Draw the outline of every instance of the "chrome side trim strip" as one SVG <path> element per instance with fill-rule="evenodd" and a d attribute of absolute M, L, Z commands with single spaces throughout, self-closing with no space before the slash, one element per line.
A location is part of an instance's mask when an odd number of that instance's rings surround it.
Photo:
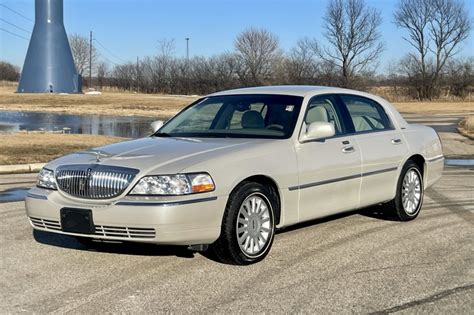
<path fill-rule="evenodd" d="M 354 175 L 343 177 L 327 180 L 322 181 L 318 182 L 304 184 L 297 186 L 289 187 L 289 189 L 290 191 L 299 189 L 303 189 L 318 186 L 333 183 L 341 181 L 353 179 L 361 177 L 361 175 L 359 174 L 355 174 L 357 175 Z"/>
<path fill-rule="evenodd" d="M 47 196 L 34 194 L 32 193 L 27 193 L 27 197 L 34 199 L 47 200 L 48 198 Z"/>
<path fill-rule="evenodd" d="M 370 172 L 362 173 L 361 177 L 369 176 L 378 174 L 388 172 L 394 171 L 398 169 L 398 167 L 395 167 L 391 168 L 375 171 Z"/>
<path fill-rule="evenodd" d="M 300 186 L 293 186 L 288 188 L 290 192 L 291 191 L 295 190 L 308 188 L 323 185 L 342 181 L 347 180 L 379 174 L 394 171 L 398 169 L 398 167 L 394 167 L 390 168 L 374 171 L 358 174 L 343 177 L 332 179 L 317 182 L 299 185 Z"/>
<path fill-rule="evenodd" d="M 153 202 L 139 201 L 121 201 L 116 203 L 115 205 L 136 206 L 172 206 L 188 204 L 196 203 L 205 202 L 216 200 L 219 198 L 215 197 L 209 197 L 207 198 L 193 199 L 189 200 L 173 201 Z"/>
<path fill-rule="evenodd" d="M 446 158 L 442 155 L 439 156 L 435 157 L 425 160 L 430 163 L 433 162 Z"/>

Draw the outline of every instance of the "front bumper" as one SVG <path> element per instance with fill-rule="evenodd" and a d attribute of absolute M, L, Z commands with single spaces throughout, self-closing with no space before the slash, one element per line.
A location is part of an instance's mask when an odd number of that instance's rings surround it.
<path fill-rule="evenodd" d="M 50 191 L 34 187 L 27 195 L 25 201 L 27 215 L 33 228 L 39 230 L 75 236 L 80 236 L 108 240 L 130 241 L 163 244 L 185 245 L 212 244 L 220 235 L 222 219 L 228 196 L 192 195 L 179 198 L 169 198 L 165 200 L 143 200 L 123 198 L 109 203 L 93 203 L 89 200 L 85 200 L 83 204 L 77 200 L 69 200 L 56 191 Z M 92 210 L 93 220 L 95 227 L 95 234 L 78 234 L 61 231 L 60 210 L 66 207 L 88 209 Z"/>

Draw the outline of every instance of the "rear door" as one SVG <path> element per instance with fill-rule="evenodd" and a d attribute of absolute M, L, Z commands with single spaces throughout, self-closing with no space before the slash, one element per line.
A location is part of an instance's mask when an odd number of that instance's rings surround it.
<path fill-rule="evenodd" d="M 360 196 L 360 206 L 362 207 L 390 200 L 394 198 L 398 176 L 398 167 L 408 150 L 400 131 L 396 129 L 382 106 L 374 100 L 365 97 L 354 95 L 340 95 L 340 99 L 346 107 L 350 120 L 353 125 L 355 141 L 360 149 L 362 160 L 361 189 Z"/>
<path fill-rule="evenodd" d="M 347 129 L 343 113 L 341 111 L 343 105 L 339 104 L 337 97 L 332 95 L 323 95 L 315 97 L 309 101 L 305 114 L 300 137 L 305 133 L 309 124 L 317 121 L 334 123 L 336 135 L 330 138 L 300 143 L 296 146 L 298 162 L 299 187 L 290 187 L 290 190 L 298 189 L 300 202 L 299 211 L 299 220 L 303 221 L 325 216 L 357 208 L 359 203 L 361 160 L 360 151 L 354 137 L 349 134 L 353 131 Z"/>

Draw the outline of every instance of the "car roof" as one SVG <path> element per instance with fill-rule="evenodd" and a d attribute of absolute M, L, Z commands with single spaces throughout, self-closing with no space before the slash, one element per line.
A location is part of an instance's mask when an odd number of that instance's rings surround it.
<path fill-rule="evenodd" d="M 271 94 L 288 95 L 299 96 L 304 97 L 308 95 L 314 95 L 324 93 L 348 93 L 359 94 L 362 92 L 358 91 L 334 87 L 320 86 L 296 85 L 282 85 L 278 86 L 269 86 L 253 87 L 228 90 L 211 94 L 209 96 L 229 95 L 244 94 Z"/>

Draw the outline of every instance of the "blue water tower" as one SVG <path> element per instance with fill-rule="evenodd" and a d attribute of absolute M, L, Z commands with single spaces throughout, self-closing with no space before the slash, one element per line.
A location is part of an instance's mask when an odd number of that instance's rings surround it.
<path fill-rule="evenodd" d="M 69 44 L 63 21 L 63 0 L 35 0 L 35 23 L 32 35 L 30 41 L 17 92 L 20 93 L 82 93 L 81 78 L 76 69 L 72 53 Z"/>

